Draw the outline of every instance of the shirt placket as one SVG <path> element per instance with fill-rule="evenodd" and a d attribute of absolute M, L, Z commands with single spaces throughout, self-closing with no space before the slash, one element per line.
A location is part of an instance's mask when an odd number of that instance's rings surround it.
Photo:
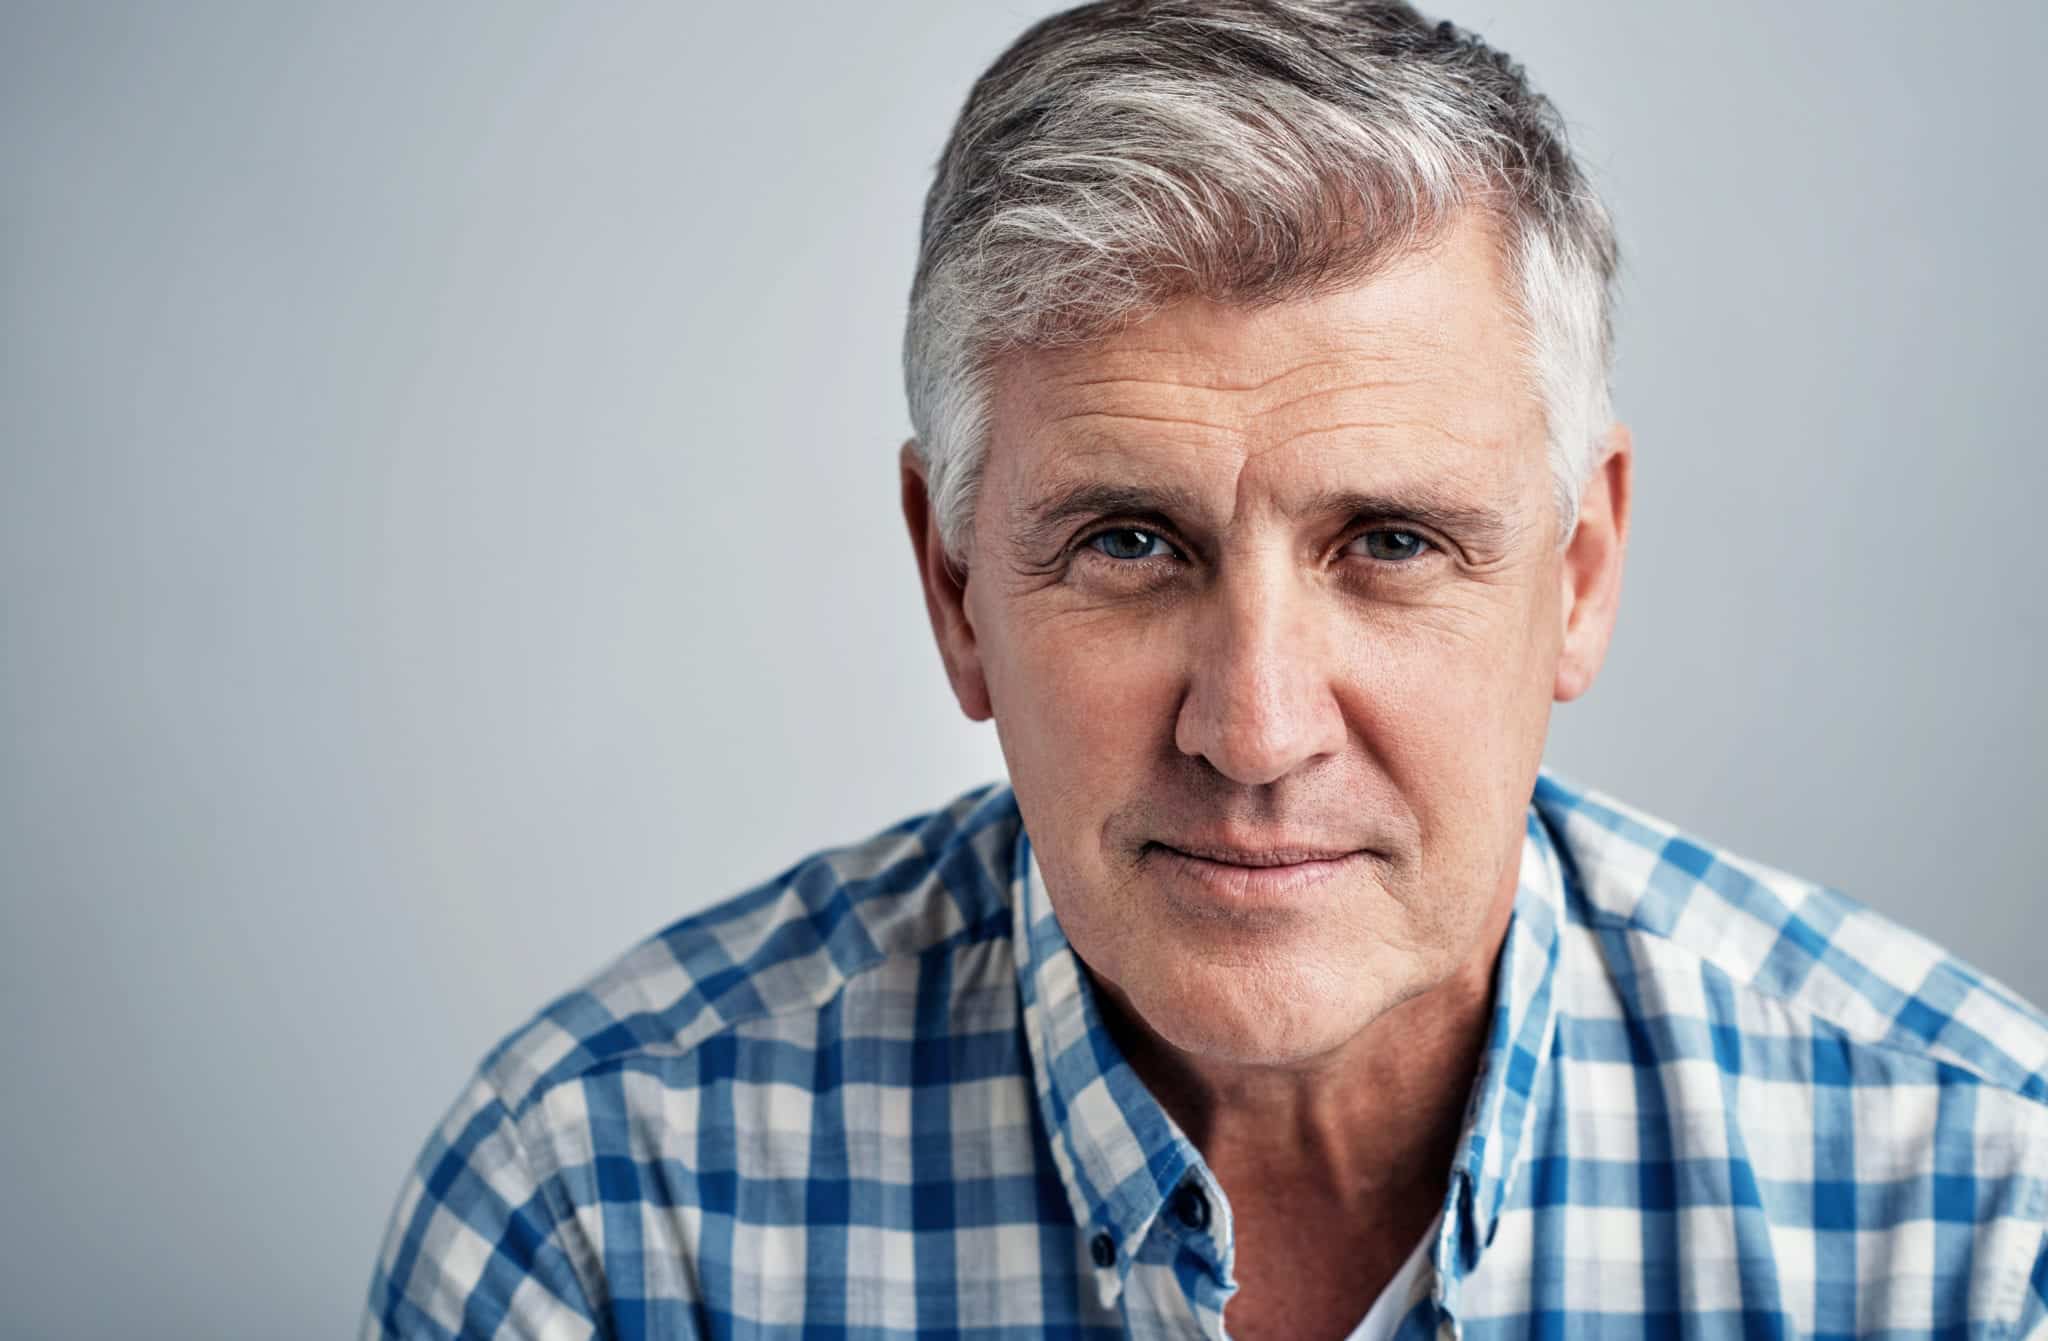
<path fill-rule="evenodd" d="M 1123 1314 L 1126 1335 L 1135 1338 L 1166 1335 L 1224 1341 L 1223 1311 L 1235 1289 L 1230 1279 L 1228 1209 L 1212 1179 L 1199 1165 L 1189 1170 L 1154 1219 L 1126 1281 Z"/>

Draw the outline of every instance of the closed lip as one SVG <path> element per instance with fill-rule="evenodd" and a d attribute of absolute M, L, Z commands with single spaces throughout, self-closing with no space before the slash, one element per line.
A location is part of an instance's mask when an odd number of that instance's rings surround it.
<path fill-rule="evenodd" d="M 1160 842 L 1158 845 L 1191 857 L 1214 862 L 1247 867 L 1276 867 L 1319 861 L 1336 861 L 1353 855 L 1363 849 L 1290 844 L 1265 845 L 1254 847 L 1204 843 Z"/>

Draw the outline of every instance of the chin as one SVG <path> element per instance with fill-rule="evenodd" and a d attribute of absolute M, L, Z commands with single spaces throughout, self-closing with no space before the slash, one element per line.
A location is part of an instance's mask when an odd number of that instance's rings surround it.
<path fill-rule="evenodd" d="M 1410 993 L 1379 989 L 1320 965 L 1267 966 L 1254 963 L 1204 964 L 1148 983 L 1127 983 L 1118 990 L 1127 1007 L 1150 1033 L 1191 1060 L 1246 1067 L 1287 1067 L 1307 1064 L 1337 1051 Z"/>

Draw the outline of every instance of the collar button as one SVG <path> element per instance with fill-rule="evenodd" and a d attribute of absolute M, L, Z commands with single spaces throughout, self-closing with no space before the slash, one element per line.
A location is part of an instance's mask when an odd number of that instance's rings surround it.
<path fill-rule="evenodd" d="M 1192 1180 L 1184 1183 L 1174 1192 L 1173 1209 L 1176 1216 L 1183 1225 L 1190 1230 L 1200 1232 L 1208 1227 L 1211 1216 L 1208 1200 L 1200 1188 Z"/>
<path fill-rule="evenodd" d="M 1115 1242 L 1108 1232 L 1099 1232 L 1090 1240 L 1090 1256 L 1097 1267 L 1106 1268 L 1113 1266 L 1116 1260 L 1117 1252 Z"/>

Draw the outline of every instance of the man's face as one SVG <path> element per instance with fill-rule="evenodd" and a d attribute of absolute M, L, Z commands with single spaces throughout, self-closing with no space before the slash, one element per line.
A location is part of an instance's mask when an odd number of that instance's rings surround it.
<path fill-rule="evenodd" d="M 1191 299 L 1088 347 L 1012 355 L 997 370 L 990 444 L 964 584 L 939 578 L 932 547 L 921 545 L 928 595 L 953 684 L 970 716 L 992 715 L 1051 901 L 1074 948 L 1099 982 L 1158 1037 L 1189 1056 L 1227 1064 L 1292 1065 L 1329 1055 L 1398 1003 L 1489 966 L 1516 880 L 1523 823 L 1553 701 L 1581 691 L 1598 665 L 1611 621 L 1627 480 L 1626 440 L 1587 496 L 1585 538 L 1561 554 L 1541 413 L 1519 347 L 1490 228 L 1468 220 L 1359 287 L 1252 312 Z"/>

